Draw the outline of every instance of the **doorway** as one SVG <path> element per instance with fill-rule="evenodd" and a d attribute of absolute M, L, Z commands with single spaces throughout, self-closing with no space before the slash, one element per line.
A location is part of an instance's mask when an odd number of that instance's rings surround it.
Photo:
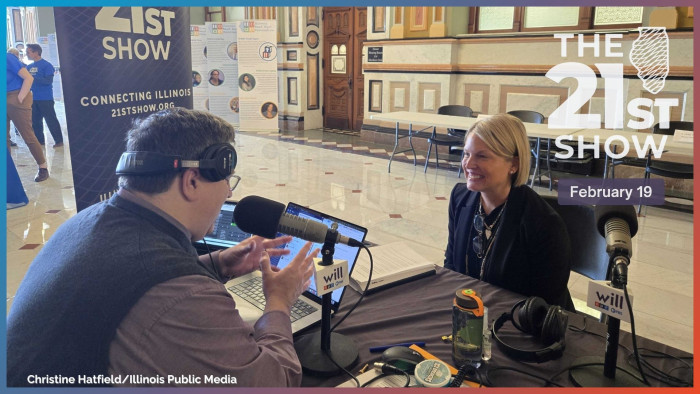
<path fill-rule="evenodd" d="M 364 108 L 364 77 L 362 71 L 362 48 L 367 35 L 367 7 L 324 7 L 324 128 L 335 128 L 349 130 L 360 130 L 363 122 Z"/>

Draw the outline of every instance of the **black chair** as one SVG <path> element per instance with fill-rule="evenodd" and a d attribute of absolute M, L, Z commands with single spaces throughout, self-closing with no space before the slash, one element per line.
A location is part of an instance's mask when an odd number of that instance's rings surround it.
<path fill-rule="evenodd" d="M 606 163 L 605 173 L 606 172 L 604 177 L 607 178 L 608 170 L 610 173 L 610 178 L 615 178 L 615 167 L 619 165 L 624 165 L 636 167 L 646 168 L 647 164 L 647 158 L 628 157 L 624 157 L 619 159 L 611 159 L 609 165 Z M 669 129 L 660 129 L 660 124 L 656 124 L 652 130 L 652 134 L 660 134 L 673 135 L 676 129 L 685 130 L 693 130 L 693 122 L 677 121 L 671 121 L 669 124 Z M 613 146 L 613 153 L 617 153 L 617 146 Z"/>
<path fill-rule="evenodd" d="M 535 160 L 535 167 L 532 178 L 531 186 L 534 186 L 534 181 L 537 176 L 541 185 L 541 177 L 540 164 L 543 159 L 547 166 L 547 175 L 549 179 L 549 190 L 552 191 L 552 179 L 550 161 L 550 156 L 551 140 L 547 139 L 547 147 L 546 151 L 541 151 L 541 138 L 530 138 L 530 144 L 531 152 Z M 529 110 L 514 110 L 507 113 L 516 117 L 525 123 L 532 123 L 539 124 L 544 123 L 545 117 L 544 115 L 538 112 Z"/>
<path fill-rule="evenodd" d="M 645 179 L 649 179 L 652 174 L 667 177 L 681 179 L 693 179 L 693 164 L 687 164 L 671 162 L 654 159 L 652 153 L 649 152 L 646 159 L 645 166 Z M 673 135 L 677 129 L 682 130 L 693 131 L 693 122 L 677 121 L 671 121 L 668 128 L 661 128 L 660 124 L 656 124 L 652 130 L 652 134 Z M 642 204 L 638 208 L 638 214 L 641 214 Z"/>
<path fill-rule="evenodd" d="M 610 174 L 609 178 L 614 179 L 615 177 L 615 167 L 620 165 L 624 165 L 633 167 L 646 168 L 646 158 L 631 157 L 624 157 L 616 159 L 612 158 L 608 158 L 606 155 L 604 174 L 603 178 L 608 178 L 608 174 Z M 613 153 L 617 153 L 618 146 L 614 145 L 612 148 Z"/>
<path fill-rule="evenodd" d="M 593 280 L 609 280 L 611 272 L 610 260 L 606 250 L 606 240 L 598 233 L 594 210 L 592 206 L 578 205 L 559 205 L 557 197 L 553 196 L 542 196 L 545 201 L 557 212 L 564 222 L 569 236 L 572 255 L 571 270 Z"/>
<path fill-rule="evenodd" d="M 514 110 L 507 113 L 516 117 L 522 121 L 522 122 L 539 124 L 544 123 L 545 116 L 540 113 L 535 111 L 525 110 Z"/>
<path fill-rule="evenodd" d="M 448 129 L 448 135 L 436 135 L 436 128 L 433 128 L 432 134 L 428 139 L 429 146 L 424 169 L 426 173 L 432 148 L 434 145 L 435 147 L 436 168 L 439 168 L 438 146 L 448 146 L 448 151 L 451 153 L 457 153 L 452 149 L 457 148 L 462 149 L 464 142 L 464 137 L 466 133 L 466 130 L 454 129 Z M 459 105 L 446 105 L 439 108 L 437 113 L 441 115 L 447 115 L 467 117 L 472 117 L 472 111 L 470 107 Z M 458 174 L 459 178 L 461 171 L 461 165 Z"/>
<path fill-rule="evenodd" d="M 619 165 L 624 165 L 636 167 L 640 167 L 644 168 L 646 164 L 646 158 L 626 157 L 618 159 L 610 159 L 610 164 L 606 164 L 605 172 L 603 177 L 608 179 L 608 171 L 610 174 L 610 178 L 615 179 L 615 167 Z M 613 153 L 617 153 L 617 146 L 613 146 Z"/>

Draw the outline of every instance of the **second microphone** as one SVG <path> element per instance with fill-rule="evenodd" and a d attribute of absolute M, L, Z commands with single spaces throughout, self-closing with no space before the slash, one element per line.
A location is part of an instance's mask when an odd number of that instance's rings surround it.
<path fill-rule="evenodd" d="M 247 196 L 239 201 L 234 211 L 234 219 L 237 226 L 243 231 L 269 239 L 275 238 L 278 232 L 316 243 L 324 243 L 329 229 L 327 225 L 311 220 L 302 218 L 285 213 L 285 205 L 272 200 L 257 196 Z M 363 246 L 360 241 L 338 234 L 335 243 L 340 243 L 355 247 Z"/>

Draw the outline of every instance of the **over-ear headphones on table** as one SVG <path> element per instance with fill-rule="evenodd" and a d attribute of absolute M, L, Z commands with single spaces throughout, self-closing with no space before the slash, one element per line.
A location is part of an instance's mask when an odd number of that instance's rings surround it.
<path fill-rule="evenodd" d="M 148 151 L 128 151 L 123 153 L 116 168 L 116 175 L 144 176 L 161 174 L 168 172 L 178 172 L 190 168 L 199 168 L 200 172 L 205 179 L 214 182 L 223 180 L 232 174 L 237 163 L 237 155 L 233 146 L 228 143 L 219 143 L 206 148 L 199 160 L 182 160 L 180 156 Z"/>
<path fill-rule="evenodd" d="M 540 363 L 556 359 L 562 356 L 565 346 L 565 336 L 568 324 L 568 315 L 558 306 L 550 306 L 541 297 L 530 297 L 515 304 L 510 313 L 504 313 L 495 321 L 492 330 L 493 336 L 505 354 L 520 361 Z M 523 332 L 539 338 L 546 348 L 536 350 L 527 350 L 508 345 L 496 334 L 506 321 L 511 321 L 516 328 Z"/>

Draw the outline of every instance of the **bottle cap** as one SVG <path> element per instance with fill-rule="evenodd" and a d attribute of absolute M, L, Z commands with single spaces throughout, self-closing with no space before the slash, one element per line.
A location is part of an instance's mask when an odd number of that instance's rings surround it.
<path fill-rule="evenodd" d="M 454 301 L 455 305 L 463 309 L 472 310 L 476 316 L 483 316 L 484 307 L 481 299 L 477 292 L 471 289 L 461 289 L 456 292 L 455 300 Z"/>
<path fill-rule="evenodd" d="M 451 379 L 451 374 L 447 364 L 439 360 L 424 360 L 416 365 L 415 372 L 414 372 L 417 382 L 424 387 L 434 388 L 445 387 L 448 385 Z"/>

